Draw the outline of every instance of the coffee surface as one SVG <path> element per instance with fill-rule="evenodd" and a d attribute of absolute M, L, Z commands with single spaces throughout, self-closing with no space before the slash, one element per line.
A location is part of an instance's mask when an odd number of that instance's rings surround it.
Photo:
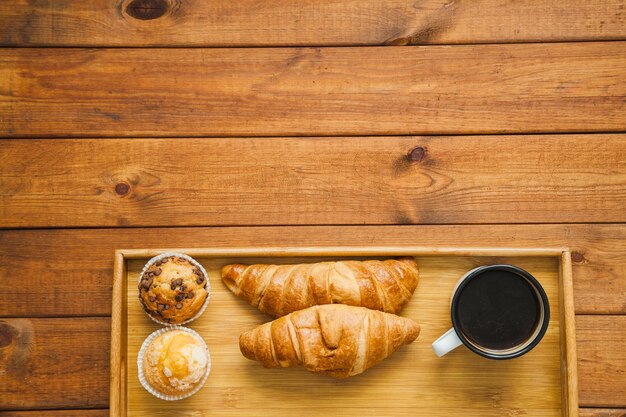
<path fill-rule="evenodd" d="M 503 350 L 512 348 L 521 344 L 529 339 L 538 325 L 540 317 L 540 301 L 534 289 L 526 279 L 512 272 L 503 270 L 488 270 L 474 277 L 463 287 L 458 295 L 458 307 L 456 311 L 456 321 L 465 337 L 478 346 L 492 350 Z"/>

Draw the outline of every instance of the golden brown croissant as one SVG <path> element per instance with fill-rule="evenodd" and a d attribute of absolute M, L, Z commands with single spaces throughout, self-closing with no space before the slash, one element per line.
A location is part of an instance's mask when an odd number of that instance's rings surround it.
<path fill-rule="evenodd" d="M 391 314 L 365 308 L 337 304 L 316 306 L 292 313 L 244 333 L 240 337 L 240 351 L 249 359 L 260 361 L 266 368 L 281 367 L 304 366 L 308 371 L 330 375 L 337 378 L 343 378 L 359 374 L 386 358 L 400 346 L 414 341 L 419 333 L 419 326 L 412 320 Z"/>
<path fill-rule="evenodd" d="M 269 265 L 263 264 L 249 265 L 235 264 L 227 265 L 222 268 L 222 278 L 226 286 L 234 293 L 262 311 L 276 317 L 316 305 L 329 304 L 345 304 L 396 313 L 408 302 L 416 288 L 419 274 L 417 265 L 413 257 L 400 259 L 326 262 L 308 264 L 286 265 Z"/>

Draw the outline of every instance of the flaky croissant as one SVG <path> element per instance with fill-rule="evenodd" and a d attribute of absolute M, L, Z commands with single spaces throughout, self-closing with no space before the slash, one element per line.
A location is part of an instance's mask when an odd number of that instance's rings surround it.
<path fill-rule="evenodd" d="M 412 320 L 391 314 L 365 308 L 337 304 L 316 306 L 292 313 L 244 333 L 240 337 L 240 350 L 246 358 L 260 361 L 265 368 L 303 366 L 310 372 L 327 374 L 337 378 L 343 378 L 359 374 L 386 358 L 400 346 L 414 341 L 420 332 L 419 326 Z"/>
<path fill-rule="evenodd" d="M 222 268 L 222 279 L 226 286 L 235 294 L 266 313 L 276 317 L 316 305 L 329 304 L 345 304 L 396 313 L 408 302 L 417 286 L 419 274 L 417 264 L 413 258 L 382 260 L 344 261 L 289 265 L 273 265 L 259 264 L 251 265 L 235 264 L 227 265 Z"/>

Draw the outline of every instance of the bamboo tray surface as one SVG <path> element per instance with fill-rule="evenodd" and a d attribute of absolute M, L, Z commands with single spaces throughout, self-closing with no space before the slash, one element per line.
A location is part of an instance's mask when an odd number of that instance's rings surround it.
<path fill-rule="evenodd" d="M 569 252 L 560 248 L 528 250 L 504 249 L 487 250 L 455 248 L 292 248 L 294 249 L 193 249 L 125 250 L 117 252 L 114 283 L 112 339 L 111 412 L 112 416 L 321 416 L 383 415 L 388 416 L 512 415 L 545 416 L 577 416 L 577 396 L 573 309 Z M 415 255 L 420 269 L 420 281 L 414 296 L 400 315 L 414 319 L 421 327 L 420 337 L 412 344 L 403 347 L 378 365 L 355 377 L 339 380 L 306 372 L 303 368 L 267 369 L 241 355 L 238 345 L 239 334 L 271 319 L 231 293 L 221 282 L 220 268 L 227 263 L 295 263 L 348 258 L 354 259 L 381 258 L 399 255 Z M 142 388 L 137 377 L 137 354 L 144 339 L 160 326 L 148 318 L 137 299 L 137 279 L 148 258 L 164 251 L 180 251 L 193 257 L 205 266 L 210 278 L 212 300 L 201 318 L 187 325 L 202 335 L 210 350 L 212 361 L 211 373 L 204 387 L 194 396 L 180 401 L 168 402 L 157 399 Z M 478 265 L 510 263 L 527 270 L 540 281 L 549 298 L 551 309 L 550 324 L 544 338 L 534 350 L 522 357 L 506 361 L 494 361 L 479 357 L 463 346 L 442 358 L 437 358 L 429 347 L 433 341 L 451 327 L 449 312 L 450 294 L 457 281 L 464 273 Z"/>

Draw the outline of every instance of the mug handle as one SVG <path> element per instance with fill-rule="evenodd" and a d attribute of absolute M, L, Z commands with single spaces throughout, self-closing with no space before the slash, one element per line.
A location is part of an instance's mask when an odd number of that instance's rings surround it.
<path fill-rule="evenodd" d="M 445 333 L 432 343 L 432 348 L 435 353 L 438 357 L 441 357 L 463 344 L 453 327 Z"/>

